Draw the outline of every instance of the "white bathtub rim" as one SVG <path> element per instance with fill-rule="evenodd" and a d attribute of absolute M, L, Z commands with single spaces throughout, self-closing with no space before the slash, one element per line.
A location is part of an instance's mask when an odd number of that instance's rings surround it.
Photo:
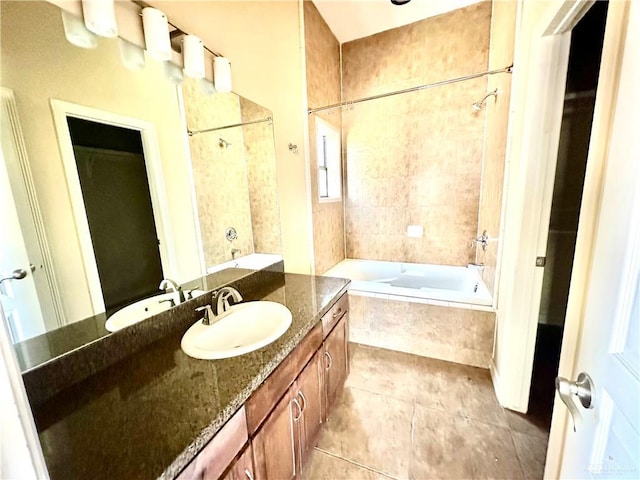
<path fill-rule="evenodd" d="M 371 280 L 356 280 L 352 279 L 348 289 L 351 294 L 365 296 L 420 303 L 442 306 L 447 306 L 495 312 L 492 306 L 493 300 L 481 277 L 479 269 L 475 266 L 452 266 L 415 264 L 403 262 L 394 262 L 352 259 L 346 259 L 324 273 L 325 276 L 333 276 L 346 278 L 344 269 L 351 265 L 365 265 L 380 264 L 393 268 L 414 267 L 418 269 L 427 268 L 435 270 L 463 270 L 478 286 L 478 291 L 472 294 L 457 290 L 435 289 L 426 288 L 418 289 L 397 287 Z M 337 269 L 339 273 L 332 273 Z"/>

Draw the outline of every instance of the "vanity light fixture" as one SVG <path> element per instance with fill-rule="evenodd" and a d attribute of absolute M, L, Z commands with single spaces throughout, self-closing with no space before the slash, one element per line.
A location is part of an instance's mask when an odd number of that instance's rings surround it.
<path fill-rule="evenodd" d="M 166 61 L 171 60 L 172 52 L 170 39 L 168 17 L 161 11 L 151 7 L 146 7 L 142 9 L 142 16 L 145 44 L 147 53 L 153 58 L 160 61 Z"/>
<path fill-rule="evenodd" d="M 205 77 L 204 45 L 201 39 L 194 35 L 188 34 L 183 36 L 182 44 L 182 48 L 184 67 L 184 72 L 186 75 L 195 79 L 201 79 Z"/>
<path fill-rule="evenodd" d="M 166 76 L 168 80 L 177 85 L 181 84 L 183 80 L 183 72 L 178 66 L 171 62 L 164 62 L 164 71 Z"/>
<path fill-rule="evenodd" d="M 87 29 L 82 19 L 62 9 L 62 17 L 64 30 L 66 39 L 72 44 L 78 47 L 88 49 L 96 48 L 98 43 L 96 35 Z"/>
<path fill-rule="evenodd" d="M 216 90 L 214 85 L 211 81 L 206 78 L 204 78 L 199 80 L 199 85 L 202 92 L 206 95 L 212 95 L 216 93 Z"/>
<path fill-rule="evenodd" d="M 119 37 L 119 46 L 121 61 L 126 68 L 130 70 L 142 70 L 145 66 L 145 58 L 143 49 Z"/>
<path fill-rule="evenodd" d="M 215 87 L 218 92 L 225 93 L 232 91 L 232 84 L 230 62 L 227 58 L 220 56 L 214 56 L 214 81 Z"/>
<path fill-rule="evenodd" d="M 82 7 L 85 24 L 88 30 L 102 37 L 116 37 L 118 34 L 114 5 L 114 0 L 82 0 Z"/>

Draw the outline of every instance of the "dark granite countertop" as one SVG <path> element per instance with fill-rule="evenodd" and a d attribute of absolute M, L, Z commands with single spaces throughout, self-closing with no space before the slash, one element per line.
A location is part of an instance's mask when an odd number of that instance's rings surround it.
<path fill-rule="evenodd" d="M 249 300 L 263 299 L 283 303 L 291 310 L 293 318 L 291 327 L 279 340 L 250 354 L 222 360 L 200 360 L 189 357 L 180 350 L 180 341 L 185 329 L 175 331 L 102 371 L 59 393 L 34 409 L 34 415 L 47 466 L 52 479 L 147 478 L 173 478 L 182 470 L 313 327 L 347 287 L 349 280 L 293 274 L 284 274 L 284 285 L 259 298 L 245 298 Z"/>
<path fill-rule="evenodd" d="M 94 316 L 75 322 L 69 323 L 62 327 L 18 343 L 14 347 L 20 367 L 23 372 L 30 370 L 88 344 L 100 340 L 111 333 L 104 328 L 107 317 L 107 313 L 100 313 Z M 186 282 L 181 285 L 185 290 L 195 289 L 211 290 L 221 285 L 231 283 L 254 273 L 253 270 L 234 268 L 224 270 Z M 159 289 L 156 294 L 162 293 Z"/>

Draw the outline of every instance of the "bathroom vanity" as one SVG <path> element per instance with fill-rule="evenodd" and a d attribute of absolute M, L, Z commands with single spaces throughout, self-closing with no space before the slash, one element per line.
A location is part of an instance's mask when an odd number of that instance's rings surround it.
<path fill-rule="evenodd" d="M 186 329 L 199 318 L 194 309 L 210 300 L 208 294 L 193 300 L 181 310 L 177 308 L 141 323 L 138 328 L 150 327 L 164 315 L 173 315 L 174 328 L 160 338 L 107 367 L 49 397 L 32 400 L 33 412 L 51 479 L 100 478 L 173 478 L 278 479 L 293 478 L 302 470 L 321 427 L 342 389 L 348 370 L 348 302 L 346 292 L 349 280 L 280 273 L 278 278 L 247 291 L 238 286 L 246 300 L 267 300 L 285 304 L 292 313 L 292 324 L 284 335 L 266 347 L 241 356 L 218 360 L 197 360 L 186 355 L 180 348 L 180 340 Z"/>

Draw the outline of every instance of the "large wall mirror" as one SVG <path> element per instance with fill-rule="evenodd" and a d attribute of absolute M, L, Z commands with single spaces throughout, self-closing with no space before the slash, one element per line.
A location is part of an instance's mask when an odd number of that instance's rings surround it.
<path fill-rule="evenodd" d="M 0 296 L 14 342 L 22 344 L 44 337 L 50 345 L 56 331 L 76 337 L 71 346 L 109 334 L 104 322 L 113 313 L 141 299 L 160 294 L 159 284 L 165 277 L 183 284 L 257 254 L 281 255 L 281 246 L 271 111 L 233 93 L 213 93 L 201 82 L 190 80 L 175 84 L 175 66 L 146 58 L 142 69 L 127 69 L 121 60 L 132 46 L 119 39 L 98 38 L 95 49 L 76 48 L 66 40 L 61 9 L 47 2 L 1 1 L 0 6 L 1 23 L 2 151 L 0 182 L 3 233 L 0 248 L 0 279 Z M 32 367 L 43 356 L 34 359 L 20 358 L 23 369 Z"/>

